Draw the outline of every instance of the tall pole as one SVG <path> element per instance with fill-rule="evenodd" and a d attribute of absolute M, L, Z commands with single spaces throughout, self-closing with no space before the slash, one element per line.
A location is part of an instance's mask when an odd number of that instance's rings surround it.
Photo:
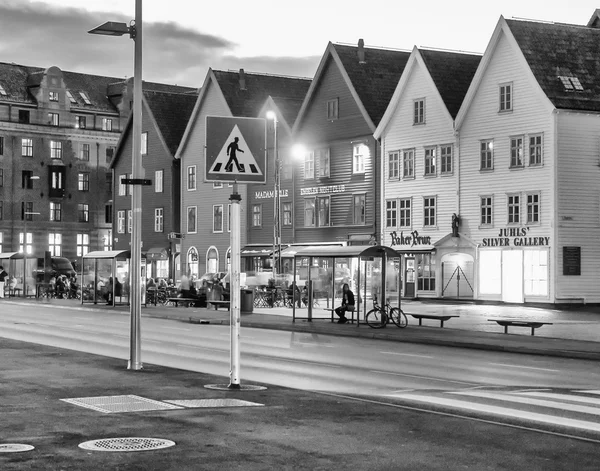
<path fill-rule="evenodd" d="M 275 280 L 277 273 L 281 274 L 280 257 L 280 250 L 281 244 L 280 240 L 281 236 L 280 221 L 280 177 L 280 165 L 278 153 L 277 130 L 277 117 L 273 111 L 274 137 L 274 150 L 273 154 L 274 158 L 274 221 L 273 248 L 273 279 Z"/>
<path fill-rule="evenodd" d="M 130 357 L 127 369 L 136 370 L 142 369 L 141 354 L 141 222 L 141 197 L 142 185 L 134 184 L 132 190 L 131 204 L 132 208 L 131 259 L 130 282 Z M 141 156 L 142 116 L 142 0 L 135 0 L 135 28 L 133 36 L 134 44 L 134 69 L 133 92 L 133 118 L 132 175 L 133 180 L 143 178 Z"/>
<path fill-rule="evenodd" d="M 231 232 L 230 236 L 231 252 L 231 257 L 230 322 L 230 381 L 229 388 L 234 389 L 240 389 L 240 325 L 241 321 L 240 314 L 241 303 L 240 276 L 241 225 L 240 216 L 240 209 L 241 195 L 238 194 L 237 189 L 238 184 L 234 182 L 233 191 L 230 196 L 231 206 Z"/>

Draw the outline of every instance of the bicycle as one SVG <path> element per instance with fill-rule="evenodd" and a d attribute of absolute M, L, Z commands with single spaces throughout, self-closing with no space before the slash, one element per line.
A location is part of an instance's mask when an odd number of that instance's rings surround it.
<path fill-rule="evenodd" d="M 376 296 L 373 296 L 373 309 L 368 312 L 365 317 L 367 323 L 371 328 L 375 328 L 377 329 L 386 327 L 390 319 L 399 328 L 403 328 L 407 327 L 408 323 L 407 317 L 401 309 L 391 306 L 388 301 L 383 307 L 378 304 Z"/>

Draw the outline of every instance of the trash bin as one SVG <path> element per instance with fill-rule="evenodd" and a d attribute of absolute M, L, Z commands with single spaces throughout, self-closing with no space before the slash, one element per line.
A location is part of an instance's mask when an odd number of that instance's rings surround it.
<path fill-rule="evenodd" d="M 240 309 L 242 312 L 251 313 L 253 312 L 254 293 L 252 289 L 241 289 L 241 296 Z"/>

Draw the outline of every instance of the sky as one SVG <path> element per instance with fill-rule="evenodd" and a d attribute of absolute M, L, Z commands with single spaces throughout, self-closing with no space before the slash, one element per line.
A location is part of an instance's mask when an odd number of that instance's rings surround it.
<path fill-rule="evenodd" d="M 228 0 L 224 1 L 178 0 L 143 0 L 143 80 L 195 87 L 201 87 L 208 69 L 235 70 L 294 76 L 313 77 L 329 41 L 354 45 L 363 37 L 366 46 L 410 50 L 415 46 L 483 53 L 500 16 L 585 25 L 600 4 L 589 0 L 578 0 L 573 3 L 555 0 L 506 0 L 499 2 L 476 0 L 430 0 L 411 2 L 396 0 L 374 0 L 359 2 L 352 0 Z M 133 42 L 127 37 L 107 37 L 87 34 L 88 30 L 106 21 L 130 22 L 135 17 L 135 0 L 0 0 L 0 61 L 47 68 L 54 65 L 63 70 L 122 78 L 133 76 Z"/>

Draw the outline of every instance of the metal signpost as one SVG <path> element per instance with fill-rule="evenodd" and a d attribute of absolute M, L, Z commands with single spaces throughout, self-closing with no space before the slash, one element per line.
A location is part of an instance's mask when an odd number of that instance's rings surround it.
<path fill-rule="evenodd" d="M 237 183 L 266 183 L 266 120 L 258 118 L 245 118 L 208 116 L 206 120 L 206 128 L 205 182 L 233 182 L 233 191 L 230 197 L 231 205 L 231 228 L 230 243 L 231 247 L 230 330 L 230 381 L 229 388 L 240 389 L 240 304 L 241 299 L 240 274 L 241 263 L 240 259 L 241 241 L 240 202 L 242 197 L 237 191 Z"/>

